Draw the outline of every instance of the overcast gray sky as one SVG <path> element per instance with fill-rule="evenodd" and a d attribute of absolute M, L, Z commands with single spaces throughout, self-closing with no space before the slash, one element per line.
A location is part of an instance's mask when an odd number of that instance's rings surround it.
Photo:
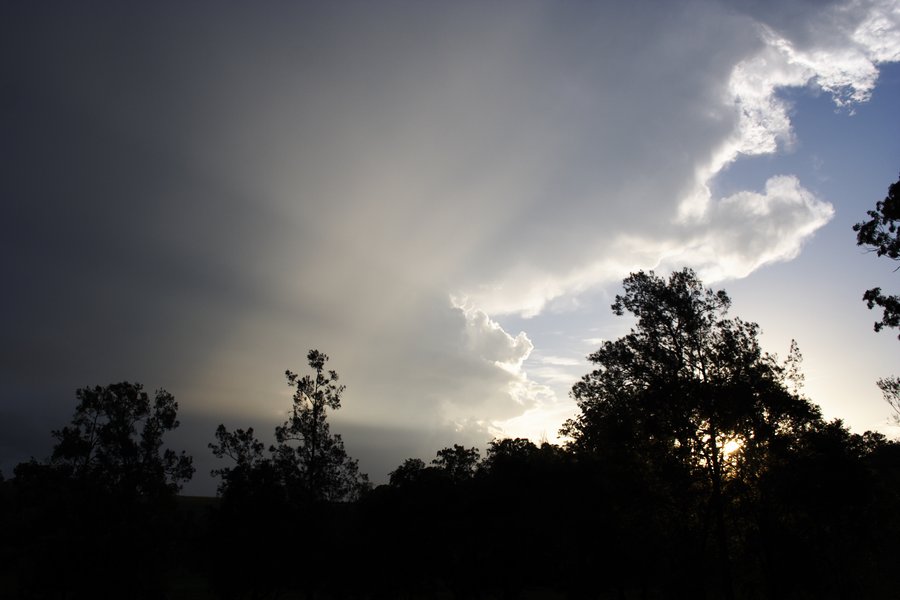
<path fill-rule="evenodd" d="M 873 317 L 858 300 L 866 286 L 891 284 L 891 268 L 856 250 L 850 226 L 880 199 L 900 169 L 896 107 L 900 104 L 900 6 L 897 1 L 793 2 L 525 2 L 3 3 L 0 13 L 0 147 L 2 159 L 0 245 L 4 285 L 0 375 L 0 469 L 50 450 L 49 430 L 63 425 L 73 411 L 75 387 L 130 379 L 170 390 L 180 403 L 183 426 L 171 442 L 192 452 L 201 473 L 187 491 L 210 491 L 208 444 L 218 423 L 270 433 L 290 407 L 284 369 L 302 370 L 307 349 L 324 350 L 348 387 L 333 426 L 376 482 L 409 455 L 430 459 L 438 448 L 456 442 L 481 445 L 498 434 L 554 439 L 561 421 L 575 413 L 566 391 L 588 367 L 583 358 L 602 340 L 624 333 L 630 324 L 607 309 L 623 277 L 635 269 L 695 267 L 708 282 L 731 292 L 738 315 L 762 324 L 770 350 L 784 354 L 793 336 L 806 354 L 810 397 L 858 429 L 884 426 L 888 413 L 871 382 L 896 370 L 896 336 L 871 333 Z"/>

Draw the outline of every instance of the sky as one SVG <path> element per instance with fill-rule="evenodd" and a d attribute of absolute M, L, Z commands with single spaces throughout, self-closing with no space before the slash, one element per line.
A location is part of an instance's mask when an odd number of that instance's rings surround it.
<path fill-rule="evenodd" d="M 0 263 L 4 292 L 0 297 L 0 469 L 8 476 L 19 461 L 50 454 L 50 431 L 67 423 L 75 407 L 75 388 L 127 380 L 169 390 L 179 402 L 181 427 L 169 435 L 168 445 L 192 453 L 198 472 L 185 493 L 212 493 L 210 442 L 216 426 L 253 427 L 267 441 L 290 407 L 284 370 L 304 371 L 307 349 L 322 350 L 347 387 L 341 409 L 329 417 L 350 453 L 377 484 L 407 457 L 429 458 L 452 442 L 483 447 L 494 437 L 523 436 L 557 443 L 560 424 L 578 412 L 567 391 L 590 367 L 585 357 L 603 341 L 625 334 L 633 323 L 608 308 L 624 277 L 635 270 L 695 268 L 707 285 L 730 292 L 734 315 L 761 324 L 764 349 L 785 356 L 794 338 L 804 356 L 807 394 L 829 418 L 841 418 L 856 432 L 874 429 L 897 436 L 874 380 L 899 373 L 897 332 L 873 333 L 876 316 L 860 299 L 867 288 L 900 289 L 897 266 L 857 248 L 851 226 L 865 218 L 900 172 L 900 3 L 894 0 L 620 2 L 526 1 L 510 2 L 382 2 L 0 3 Z"/>

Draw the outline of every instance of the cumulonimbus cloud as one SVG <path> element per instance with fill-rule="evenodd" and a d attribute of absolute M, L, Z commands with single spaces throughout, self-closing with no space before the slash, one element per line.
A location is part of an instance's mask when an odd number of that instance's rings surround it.
<path fill-rule="evenodd" d="M 897 2 L 812 3 L 795 12 L 793 2 L 736 3 L 687 0 L 683 2 L 586 3 L 520 2 L 510 5 L 473 3 L 305 4 L 262 11 L 234 6 L 211 19 L 198 4 L 174 20 L 162 9 L 106 11 L 102 18 L 78 4 L 53 23 L 24 5 L 0 30 L 11 49 L 4 71 L 11 93 L 1 99 L 14 152 L 0 191 L 10 202 L 0 249 L 11 258 L 4 312 L 18 317 L 4 332 L 3 399 L 12 407 L 22 390 L 45 386 L 33 395 L 128 377 L 171 388 L 187 414 L 222 420 L 253 414 L 277 421 L 287 407 L 282 369 L 299 369 L 310 346 L 326 351 L 349 386 L 338 423 L 416 432 L 415 440 L 444 440 L 461 425 L 483 434 L 538 430 L 567 410 L 549 383 L 527 368 L 535 337 L 504 331 L 498 322 L 504 314 L 541 318 L 547 309 L 639 269 L 686 262 L 719 279 L 742 277 L 764 264 L 791 259 L 833 213 L 827 198 L 818 198 L 789 173 L 774 173 L 765 188 L 715 198 L 710 191 L 719 172 L 743 155 L 777 152 L 791 142 L 790 111 L 778 91 L 787 86 L 818 86 L 848 112 L 871 94 L 880 62 L 900 60 Z M 49 382 L 46 371 L 66 374 Z"/>

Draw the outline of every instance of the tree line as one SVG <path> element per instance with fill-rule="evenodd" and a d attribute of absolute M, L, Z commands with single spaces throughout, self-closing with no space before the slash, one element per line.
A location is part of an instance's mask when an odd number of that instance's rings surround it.
<path fill-rule="evenodd" d="M 761 349 L 758 325 L 729 315 L 730 299 L 725 291 L 708 289 L 689 268 L 664 277 L 648 271 L 630 274 L 611 307 L 615 314 L 632 316 L 635 324 L 625 336 L 604 343 L 588 357 L 594 367 L 571 390 L 580 412 L 563 425 L 564 445 L 510 439 L 493 439 L 484 453 L 458 444 L 439 450 L 430 462 L 412 456 L 396 467 L 387 484 L 373 487 L 328 425 L 327 412 L 339 409 L 344 389 L 323 352 L 308 352 L 308 375 L 285 372 L 293 394 L 290 411 L 267 448 L 251 428 L 231 430 L 220 424 L 208 448 L 221 461 L 217 499 L 184 498 L 177 493 L 194 472 L 191 457 L 164 447 L 163 436 L 178 426 L 176 401 L 162 389 L 151 395 L 132 382 L 77 390 L 73 421 L 52 433 L 55 443 L 51 457 L 19 464 L 9 480 L 0 482 L 0 597 L 43 598 L 485 598 L 874 598 L 894 595 L 900 526 L 900 444 L 876 433 L 853 434 L 840 420 L 828 421 L 803 393 L 802 356 L 794 343 L 784 360 Z M 896 235 L 892 220 L 881 224 Z M 881 326 L 895 326 L 887 315 Z"/>

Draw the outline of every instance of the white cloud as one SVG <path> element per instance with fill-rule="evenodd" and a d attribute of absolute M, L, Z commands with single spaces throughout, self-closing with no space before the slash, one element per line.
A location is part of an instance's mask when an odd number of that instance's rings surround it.
<path fill-rule="evenodd" d="M 801 42 L 797 43 L 762 22 L 756 26 L 763 44 L 759 51 L 739 62 L 730 77 L 729 92 L 740 113 L 739 126 L 733 138 L 723 152 L 719 167 L 735 159 L 739 153 L 750 155 L 775 152 L 779 142 L 789 142 L 791 134 L 787 103 L 777 97 L 777 90 L 786 87 L 801 87 L 811 83 L 830 94 L 838 106 L 849 107 L 869 99 L 878 75 L 877 63 L 900 60 L 900 9 L 895 2 L 869 3 L 836 6 L 823 10 L 827 17 L 813 20 L 819 27 L 814 36 L 801 36 Z"/>
<path fill-rule="evenodd" d="M 785 102 L 776 96 L 776 91 L 782 87 L 803 85 L 809 80 L 812 74 L 809 70 L 788 60 L 784 51 L 784 41 L 777 38 L 767 30 L 760 27 L 761 38 L 766 42 L 760 52 L 736 65 L 731 75 L 728 88 L 730 96 L 724 102 L 733 103 L 739 114 L 738 124 L 709 176 L 713 176 L 726 164 L 736 158 L 738 154 L 755 155 L 775 152 L 779 142 L 790 142 L 791 126 Z"/>
<path fill-rule="evenodd" d="M 466 318 L 467 350 L 482 359 L 496 364 L 512 371 L 517 371 L 533 349 L 533 345 L 525 333 L 521 332 L 514 337 L 510 335 L 497 323 L 489 318 L 487 314 L 480 310 L 458 306 Z"/>
<path fill-rule="evenodd" d="M 548 386 L 530 380 L 522 368 L 523 362 L 527 360 L 533 349 L 533 345 L 524 332 L 512 337 L 495 321 L 482 311 L 461 303 L 456 305 L 466 319 L 465 350 L 467 357 L 473 357 L 497 368 L 506 375 L 505 386 L 483 391 L 489 401 L 492 397 L 505 395 L 508 400 L 505 404 L 515 409 L 509 414 L 497 413 L 498 404 L 495 399 L 489 406 L 482 407 L 479 423 L 493 436 L 513 435 L 508 421 L 526 412 L 542 411 L 545 406 L 556 402 L 555 394 Z M 470 415 L 445 405 L 446 417 L 455 423 L 464 423 L 473 419 Z"/>
<path fill-rule="evenodd" d="M 685 237 L 686 243 L 677 245 L 662 261 L 667 267 L 676 268 L 684 263 L 694 265 L 707 282 L 746 276 L 764 264 L 793 259 L 798 255 L 804 242 L 816 231 L 832 218 L 834 210 L 831 205 L 818 199 L 802 187 L 794 176 L 778 176 L 768 179 L 764 193 L 740 192 L 716 202 L 704 213 L 702 224 L 696 227 L 689 227 Z"/>
<path fill-rule="evenodd" d="M 874 62 L 890 62 L 900 60 L 900 4 L 893 0 L 883 0 L 879 2 L 874 2 L 870 11 L 854 31 L 852 37 L 864 50 L 869 59 Z"/>

